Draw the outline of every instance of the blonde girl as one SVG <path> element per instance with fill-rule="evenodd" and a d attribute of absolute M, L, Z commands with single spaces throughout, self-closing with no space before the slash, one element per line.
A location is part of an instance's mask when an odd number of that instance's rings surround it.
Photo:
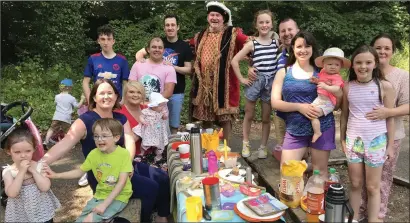
<path fill-rule="evenodd" d="M 255 108 L 257 100 L 261 98 L 262 112 L 262 136 L 260 148 L 258 150 L 258 158 L 267 158 L 267 152 L 266 145 L 268 140 L 270 129 L 270 116 L 272 108 L 271 109 L 270 99 L 273 79 L 277 64 L 276 56 L 277 58 L 279 43 L 271 38 L 271 30 L 273 26 L 273 22 L 274 18 L 272 13 L 268 10 L 262 10 L 255 13 L 254 26 L 257 31 L 255 39 L 246 43 L 241 51 L 239 51 L 232 60 L 231 64 L 236 76 L 243 85 L 245 85 L 245 96 L 246 100 L 245 107 L 245 115 L 243 125 L 243 140 L 242 157 L 249 157 L 250 153 L 249 136 L 251 124 L 255 114 Z M 243 60 L 250 53 L 253 64 L 252 66 L 256 68 L 258 74 L 256 80 L 252 81 L 242 76 L 239 66 L 239 61 Z"/>

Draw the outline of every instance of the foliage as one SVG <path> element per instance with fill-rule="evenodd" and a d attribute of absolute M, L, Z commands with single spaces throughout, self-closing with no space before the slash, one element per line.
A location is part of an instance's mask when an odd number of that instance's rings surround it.
<path fill-rule="evenodd" d="M 41 1 L 1 1 L 2 72 L 0 98 L 3 103 L 24 99 L 31 103 L 35 109 L 33 117 L 43 130 L 48 128 L 54 109 L 53 96 L 58 93 L 58 82 L 65 77 L 75 80 L 74 96 L 80 97 L 82 73 L 88 55 L 100 51 L 99 46 L 96 42 L 96 31 L 99 26 L 109 23 L 114 27 L 116 42 L 114 46 L 116 51 L 125 55 L 131 67 L 135 60 L 135 53 L 147 44 L 148 40 L 154 36 L 163 36 L 163 19 L 165 14 L 176 14 L 179 18 L 179 39 L 189 39 L 207 25 L 204 1 L 69 1 L 63 2 Z M 372 37 L 381 32 L 386 32 L 401 40 L 402 48 L 393 57 L 392 64 L 409 71 L 409 12 L 410 6 L 409 2 L 379 1 L 356 2 L 348 1 L 319 2 L 303 1 L 292 2 L 286 1 L 225 1 L 224 3 L 231 9 L 234 25 L 240 27 L 248 34 L 252 34 L 254 13 L 262 9 L 269 9 L 275 14 L 275 22 L 290 16 L 297 21 L 301 29 L 305 29 L 313 33 L 323 51 L 326 47 L 335 46 L 342 48 L 347 56 L 351 54 L 355 47 L 362 43 L 369 43 Z M 187 80 L 185 101 L 187 105 L 191 80 Z M 182 121 L 187 122 L 188 105 L 184 106 Z M 255 119 L 260 120 L 260 106 L 257 105 Z M 244 109 L 244 98 L 242 89 L 240 106 Z M 246 74 L 246 66 L 241 65 L 242 73 Z M 277 32 L 277 23 L 274 28 Z"/>
<path fill-rule="evenodd" d="M 55 110 L 54 96 L 59 93 L 59 84 L 61 80 L 72 75 L 72 69 L 66 64 L 57 64 L 49 68 L 45 69 L 42 66 L 43 61 L 38 57 L 34 57 L 26 62 L 22 63 L 17 66 L 9 65 L 2 68 L 3 81 L 0 82 L 0 101 L 6 103 L 23 100 L 28 102 L 33 107 L 34 111 L 31 117 L 35 120 L 35 124 L 39 126 L 43 131 L 49 127 Z M 72 77 L 74 84 L 72 95 L 79 100 L 81 92 L 81 80 L 77 77 Z M 16 116 L 22 115 L 13 110 L 11 115 Z M 47 78 L 46 83 L 43 78 L 38 78 L 42 76 Z"/>

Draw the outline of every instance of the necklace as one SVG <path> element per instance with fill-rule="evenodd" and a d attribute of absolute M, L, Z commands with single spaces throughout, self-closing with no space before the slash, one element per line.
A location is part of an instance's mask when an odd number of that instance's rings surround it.
<path fill-rule="evenodd" d="M 362 81 L 364 82 L 357 80 L 355 80 L 359 83 L 364 84 L 371 82 L 373 79 L 372 77 L 371 79 L 367 81 Z"/>

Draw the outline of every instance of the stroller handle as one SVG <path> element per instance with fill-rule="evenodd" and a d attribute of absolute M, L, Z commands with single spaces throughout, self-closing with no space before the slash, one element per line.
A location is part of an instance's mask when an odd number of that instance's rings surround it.
<path fill-rule="evenodd" d="M 19 106 L 23 107 L 22 108 L 22 112 L 25 113 L 16 121 L 18 122 L 22 122 L 26 120 L 32 114 L 33 110 L 33 109 L 27 102 L 23 101 L 17 101 L 9 104 L 4 107 L 1 112 L 4 114 L 9 110 L 12 108 Z M 26 112 L 26 107 L 28 108 Z"/>

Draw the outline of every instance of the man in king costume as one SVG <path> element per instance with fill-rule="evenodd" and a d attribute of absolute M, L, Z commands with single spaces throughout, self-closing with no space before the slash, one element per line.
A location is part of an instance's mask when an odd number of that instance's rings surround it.
<path fill-rule="evenodd" d="M 203 121 L 204 126 L 212 126 L 213 122 L 219 124 L 223 129 L 224 138 L 229 142 L 232 126 L 232 122 L 239 112 L 240 88 L 240 84 L 231 67 L 231 61 L 234 56 L 243 46 L 248 39 L 248 37 L 242 33 L 242 29 L 232 26 L 231 12 L 223 3 L 217 2 L 210 2 L 206 5 L 208 14 L 207 19 L 209 24 L 207 28 L 202 31 L 190 40 L 190 45 L 194 46 L 196 58 L 194 64 L 194 74 L 192 78 L 191 101 L 190 118 L 196 120 Z"/>

